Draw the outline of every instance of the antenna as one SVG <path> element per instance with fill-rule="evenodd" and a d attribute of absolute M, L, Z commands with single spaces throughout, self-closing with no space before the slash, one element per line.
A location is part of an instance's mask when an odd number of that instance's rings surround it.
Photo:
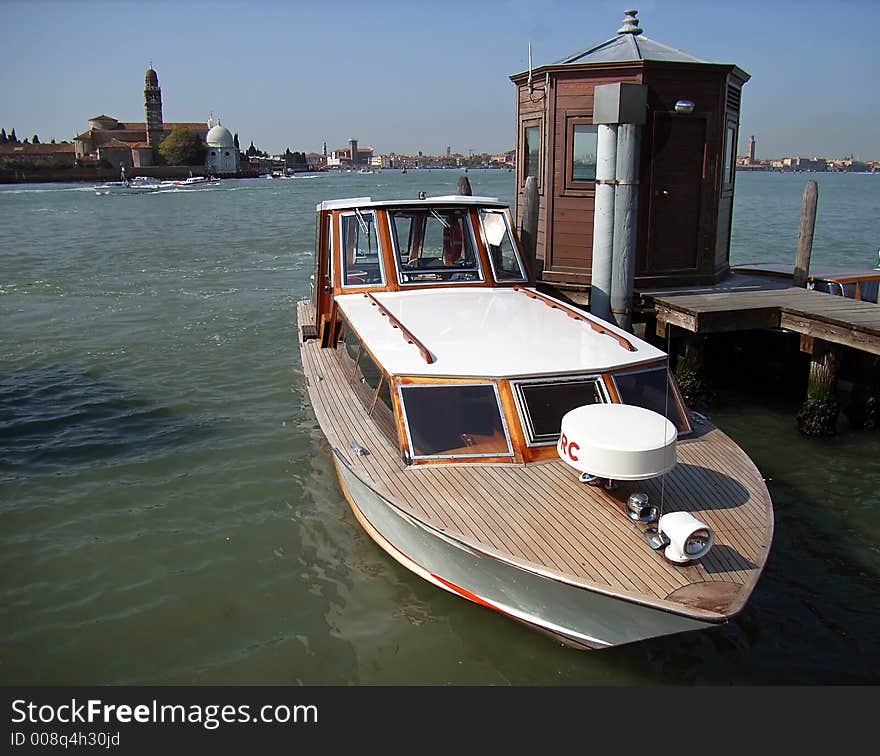
<path fill-rule="evenodd" d="M 528 46 L 528 89 L 530 95 L 533 91 L 532 70 L 532 61 L 531 48 L 531 44 L 529 41 Z"/>

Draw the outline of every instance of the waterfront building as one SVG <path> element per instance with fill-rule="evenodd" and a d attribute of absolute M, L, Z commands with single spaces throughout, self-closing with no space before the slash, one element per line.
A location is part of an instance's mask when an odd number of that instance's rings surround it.
<path fill-rule="evenodd" d="M 224 126 L 214 132 L 213 145 L 208 141 L 209 131 L 216 127 L 210 122 L 164 122 L 162 108 L 162 96 L 156 71 L 151 67 L 146 71 L 144 94 L 145 122 L 122 122 L 113 117 L 103 114 L 89 119 L 88 129 L 74 137 L 75 155 L 79 162 L 95 162 L 103 159 L 117 169 L 123 166 L 130 168 L 155 166 L 155 151 L 164 139 L 175 129 L 185 128 L 196 133 L 207 146 L 206 170 L 215 165 L 231 166 L 234 162 L 236 167 L 229 170 L 217 168 L 214 172 L 223 173 L 234 172 L 238 166 L 238 151 L 234 147 L 233 137 Z"/>
<path fill-rule="evenodd" d="M 206 167 L 209 173 L 216 174 L 226 174 L 237 173 L 239 166 L 239 154 L 234 143 L 234 137 L 231 132 L 222 125 L 218 119 L 217 123 L 210 128 L 206 135 L 207 150 L 206 157 Z"/>
<path fill-rule="evenodd" d="M 347 148 L 341 148 L 333 151 L 328 155 L 326 164 L 328 168 L 345 169 L 354 167 L 358 165 L 368 165 L 372 159 L 374 151 L 372 147 L 363 148 L 357 146 L 357 140 L 351 139 Z"/>
<path fill-rule="evenodd" d="M 312 152 L 306 153 L 306 160 L 309 171 L 319 171 L 324 169 L 327 163 L 326 146 L 326 141 L 323 147 L 323 153 L 318 153 Z"/>
<path fill-rule="evenodd" d="M 36 163 L 54 166 L 72 166 L 75 162 L 75 145 L 69 141 L 55 144 L 47 143 L 14 143 L 0 144 L 0 160 L 21 161 L 28 163 Z"/>

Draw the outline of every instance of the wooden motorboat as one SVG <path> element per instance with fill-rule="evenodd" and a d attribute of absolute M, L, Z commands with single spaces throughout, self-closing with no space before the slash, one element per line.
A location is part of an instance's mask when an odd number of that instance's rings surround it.
<path fill-rule="evenodd" d="M 329 443 L 342 490 L 358 522 L 393 559 L 436 586 L 539 629 L 573 647 L 598 649 L 726 623 L 743 609 L 764 567 L 773 535 L 773 510 L 764 479 L 746 454 L 721 430 L 683 405 L 663 350 L 538 290 L 524 262 L 509 209 L 493 198 L 449 196 L 409 200 L 374 201 L 369 198 L 326 201 L 317 206 L 316 267 L 311 298 L 297 303 L 303 368 L 316 418 Z"/>

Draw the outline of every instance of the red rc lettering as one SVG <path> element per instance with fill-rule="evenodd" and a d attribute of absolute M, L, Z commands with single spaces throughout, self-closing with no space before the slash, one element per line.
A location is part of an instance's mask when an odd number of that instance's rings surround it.
<path fill-rule="evenodd" d="M 559 444 L 563 455 L 567 455 L 572 461 L 579 461 L 579 457 L 575 453 L 575 451 L 579 451 L 580 445 L 573 441 L 569 442 L 565 434 L 562 433 Z"/>

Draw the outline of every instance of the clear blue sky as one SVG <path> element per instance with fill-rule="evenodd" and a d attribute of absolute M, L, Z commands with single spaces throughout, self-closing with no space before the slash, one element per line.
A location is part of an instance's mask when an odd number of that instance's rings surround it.
<path fill-rule="evenodd" d="M 143 75 L 151 61 L 159 76 L 166 121 L 201 121 L 213 113 L 247 145 L 250 141 L 266 151 L 318 151 L 325 139 L 332 150 L 353 137 L 381 152 L 488 152 L 513 148 L 515 137 L 514 87 L 508 76 L 527 68 L 527 45 L 531 41 L 534 66 L 551 62 L 614 36 L 629 4 L 623 0 L 453 0 L 423 1 L 349 0 L 231 2 L 227 0 L 0 0 L 4 44 L 0 48 L 0 125 L 23 138 L 37 133 L 43 141 L 69 139 L 87 127 L 87 118 L 103 113 L 124 120 L 143 121 Z M 880 9 L 879 0 L 754 0 L 698 2 L 647 0 L 634 3 L 646 36 L 710 61 L 736 64 L 752 75 L 744 90 L 739 153 L 750 133 L 756 136 L 758 157 L 853 154 L 863 159 L 880 159 L 880 100 L 878 96 Z"/>

